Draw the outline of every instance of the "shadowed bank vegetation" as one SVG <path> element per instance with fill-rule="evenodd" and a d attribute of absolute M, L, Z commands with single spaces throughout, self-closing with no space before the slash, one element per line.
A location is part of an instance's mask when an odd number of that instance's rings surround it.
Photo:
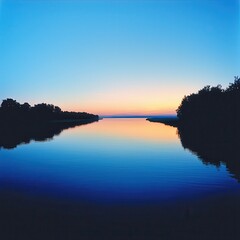
<path fill-rule="evenodd" d="M 197 94 L 193 94 L 184 97 L 181 104 L 177 110 L 179 121 L 178 131 L 183 147 L 187 148 L 199 156 L 200 159 L 206 164 L 212 164 L 219 167 L 221 163 L 225 164 L 227 168 L 234 178 L 240 181 L 240 142 L 239 138 L 240 134 L 240 78 L 235 76 L 235 81 L 228 86 L 225 90 L 220 87 L 222 86 L 213 87 L 207 86 L 200 90 Z"/>
<path fill-rule="evenodd" d="M 162 116 L 164 117 L 153 117 L 145 119 L 151 122 L 156 122 L 165 123 L 163 124 L 168 125 L 174 127 L 178 127 L 179 121 L 178 122 L 178 117 L 174 116 L 168 117 Z"/>
<path fill-rule="evenodd" d="M 194 153 L 206 164 L 212 164 L 218 167 L 222 164 L 225 164 L 228 170 L 232 175 L 235 178 L 240 181 L 240 111 L 240 78 L 235 76 L 234 83 L 230 84 L 225 90 L 220 85 L 213 87 L 207 86 L 195 93 L 184 97 L 180 105 L 177 110 L 177 118 L 171 120 L 167 119 L 159 119 L 159 122 L 169 125 L 178 127 L 178 133 L 183 147 L 188 149 Z"/>
<path fill-rule="evenodd" d="M 222 89 L 221 85 L 214 87 L 207 86 L 200 90 L 196 94 L 192 94 L 184 97 L 180 105 L 177 110 L 177 114 L 181 128 L 185 127 L 189 128 L 191 127 L 195 129 L 200 128 L 207 130 L 207 128 L 211 127 L 211 130 L 223 131 L 223 133 L 231 131 L 235 135 L 239 132 L 240 128 L 239 126 L 240 118 L 240 78 L 235 76 L 235 81 L 229 85 L 226 89 Z M 217 128 L 221 126 L 221 129 Z"/>
<path fill-rule="evenodd" d="M 76 126 L 93 122 L 99 119 L 98 115 L 91 114 L 83 112 L 71 112 L 63 111 L 57 106 L 49 104 L 43 103 L 35 105 L 32 108 L 28 103 L 20 104 L 15 100 L 11 99 L 3 100 L 0 109 L 0 147 L 7 148 L 13 148 L 22 143 L 29 143 L 31 140 L 42 141 L 53 138 L 54 135 L 58 135 L 65 129 Z"/>

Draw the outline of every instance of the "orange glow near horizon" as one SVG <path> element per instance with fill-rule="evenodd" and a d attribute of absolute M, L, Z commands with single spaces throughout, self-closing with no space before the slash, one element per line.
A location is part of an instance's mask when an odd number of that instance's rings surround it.
<path fill-rule="evenodd" d="M 98 107 L 91 107 L 81 108 L 77 106 L 75 107 L 65 106 L 67 107 L 62 108 L 62 110 L 71 111 L 83 112 L 87 112 L 97 114 L 101 116 L 106 116 L 117 115 L 121 116 L 122 115 L 147 115 L 176 114 L 176 109 L 177 108 L 165 106 L 167 107 L 160 106 L 155 108 L 148 107 L 144 108 L 138 107 L 133 108 L 116 106 L 115 108 Z"/>
<path fill-rule="evenodd" d="M 149 122 L 144 119 L 127 119 L 125 118 L 121 119 L 115 118 L 117 119 L 109 119 L 107 118 L 91 124 L 85 125 L 70 129 L 64 134 L 74 135 L 74 134 L 78 135 L 80 130 L 82 134 L 86 131 L 89 137 L 91 134 L 96 135 L 101 135 L 115 137 L 119 138 L 126 137 L 129 139 L 143 139 L 151 141 L 157 141 L 157 142 L 161 141 L 166 142 L 166 141 L 170 142 L 179 141 L 177 134 L 177 129 L 160 123 L 153 123 Z"/>
<path fill-rule="evenodd" d="M 27 101 L 32 105 L 43 102 L 53 104 L 60 107 L 64 111 L 86 112 L 100 115 L 100 116 L 123 115 L 153 115 L 176 114 L 176 110 L 180 104 L 184 96 L 197 91 L 201 86 L 190 85 L 192 84 L 178 86 L 173 84 L 159 86 L 159 84 L 143 86 L 143 84 L 129 84 L 129 86 L 122 86 L 120 80 L 118 84 L 114 83 L 109 84 L 107 87 L 100 86 L 97 92 L 95 88 L 87 90 L 84 95 L 77 95 L 78 89 L 77 87 L 69 96 L 69 92 L 65 91 L 59 97 L 53 96 L 45 99 L 37 97 L 31 100 L 23 99 L 22 102 Z"/>
<path fill-rule="evenodd" d="M 180 103 L 180 101 L 168 101 L 157 104 L 157 100 L 156 102 L 147 102 L 149 101 L 133 104 L 135 103 L 129 102 L 129 103 L 125 101 L 120 102 L 116 101 L 99 101 L 101 100 L 94 102 L 86 104 L 86 106 L 81 104 L 77 105 L 64 105 L 63 104 L 62 109 L 68 111 L 74 111 L 87 112 L 94 113 L 100 115 L 148 115 L 171 114 L 175 114 L 177 108 Z"/>
<path fill-rule="evenodd" d="M 146 88 L 140 87 L 139 86 L 134 88 L 135 87 L 124 89 L 120 88 L 120 87 L 114 90 L 109 89 L 108 93 L 104 92 L 100 92 L 96 94 L 87 96 L 89 97 L 83 101 L 79 100 L 79 104 L 77 101 L 65 102 L 60 106 L 63 110 L 72 111 L 88 112 L 104 116 L 111 115 L 149 115 L 172 114 L 176 114 L 176 110 L 182 100 L 183 96 L 194 90 L 187 89 L 183 87 L 179 88 L 168 89 L 164 89 L 162 92 L 157 89 L 159 88 L 154 88 L 154 86 Z"/>

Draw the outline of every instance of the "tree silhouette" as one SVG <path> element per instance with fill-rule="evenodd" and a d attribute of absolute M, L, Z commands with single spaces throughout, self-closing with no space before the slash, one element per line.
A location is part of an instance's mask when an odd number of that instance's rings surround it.
<path fill-rule="evenodd" d="M 200 90 L 196 93 L 184 97 L 180 105 L 177 110 L 177 115 L 179 119 L 181 126 L 204 127 L 213 126 L 220 122 L 226 127 L 230 124 L 235 123 L 240 119 L 240 78 L 236 76 L 233 83 L 230 84 L 226 89 L 222 89 L 221 85 L 214 87 L 207 86 Z M 236 124 L 234 124 L 236 128 Z"/>
<path fill-rule="evenodd" d="M 10 98 L 7 99 L 2 101 L 2 102 L 1 106 L 2 110 L 10 111 L 19 110 L 20 108 L 20 103 L 17 102 L 17 101 Z"/>
<path fill-rule="evenodd" d="M 18 103 L 16 100 L 10 98 L 3 100 L 0 109 L 0 125 L 23 124 L 34 124 L 40 122 L 58 121 L 71 120 L 78 120 L 91 119 L 96 120 L 98 119 L 98 115 L 91 114 L 83 112 L 72 112 L 62 111 L 60 107 L 51 104 L 43 103 L 37 104 L 32 107 L 26 102 L 23 104 Z"/>

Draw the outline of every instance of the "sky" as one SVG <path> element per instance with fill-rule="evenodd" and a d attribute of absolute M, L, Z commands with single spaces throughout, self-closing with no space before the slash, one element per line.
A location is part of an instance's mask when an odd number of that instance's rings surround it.
<path fill-rule="evenodd" d="M 184 96 L 197 91 L 207 85 L 215 85 L 220 84 L 225 87 L 234 80 L 234 76 L 240 75 L 240 0 L 167 0 L 163 1 L 111 0 L 106 1 L 60 0 L 0 0 L 0 100 L 11 97 L 21 103 L 28 102 L 32 104 L 45 102 L 60 106 L 62 110 L 75 111 L 85 111 L 101 115 L 130 114 L 139 115 L 173 114 Z"/>

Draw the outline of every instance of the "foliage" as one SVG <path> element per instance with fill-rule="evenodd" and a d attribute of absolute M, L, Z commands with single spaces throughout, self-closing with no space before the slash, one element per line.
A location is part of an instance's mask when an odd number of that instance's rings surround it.
<path fill-rule="evenodd" d="M 240 79 L 237 75 L 234 79 L 234 83 L 230 83 L 228 87 L 224 90 L 220 85 L 213 87 L 207 86 L 200 90 L 196 93 L 184 97 L 180 105 L 177 110 L 177 115 L 182 126 L 187 125 L 192 127 L 196 126 L 201 127 L 207 127 L 221 124 L 223 128 L 233 124 L 233 125 L 238 126 L 235 124 L 240 122 Z"/>
<path fill-rule="evenodd" d="M 60 107 L 49 104 L 43 103 L 34 105 L 33 107 L 27 103 L 21 104 L 13 99 L 10 98 L 3 100 L 0 109 L 0 124 L 10 124 L 12 123 L 17 124 L 17 123 L 21 124 L 43 122 L 50 121 L 69 120 L 73 120 L 94 119 L 98 119 L 98 116 L 96 115 L 83 112 L 75 112 L 61 111 Z"/>

